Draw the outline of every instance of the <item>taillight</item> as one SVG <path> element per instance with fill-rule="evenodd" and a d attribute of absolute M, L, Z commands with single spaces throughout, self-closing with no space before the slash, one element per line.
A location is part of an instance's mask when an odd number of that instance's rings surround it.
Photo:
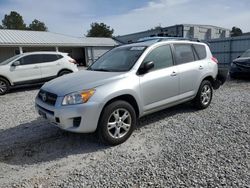
<path fill-rule="evenodd" d="M 213 57 L 212 56 L 211 60 L 216 63 L 218 64 L 218 62 L 217 58 Z"/>
<path fill-rule="evenodd" d="M 69 62 L 75 64 L 76 64 L 76 61 L 73 59 L 69 59 Z"/>

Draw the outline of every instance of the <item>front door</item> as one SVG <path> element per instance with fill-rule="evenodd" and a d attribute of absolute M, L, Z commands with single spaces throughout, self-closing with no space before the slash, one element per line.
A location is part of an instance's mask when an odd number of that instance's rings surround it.
<path fill-rule="evenodd" d="M 28 55 L 16 60 L 20 62 L 20 65 L 16 66 L 11 66 L 10 71 L 11 77 L 15 79 L 14 80 L 13 82 L 17 84 L 21 84 L 32 81 L 36 81 L 40 79 L 41 79 L 41 72 L 40 67 L 41 59 L 41 55 Z"/>

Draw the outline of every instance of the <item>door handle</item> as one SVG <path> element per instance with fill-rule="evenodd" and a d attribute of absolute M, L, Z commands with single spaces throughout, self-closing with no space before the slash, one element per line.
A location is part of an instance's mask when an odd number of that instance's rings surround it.
<path fill-rule="evenodd" d="M 35 69 L 39 69 L 39 67 L 37 66 L 32 67 Z"/>
<path fill-rule="evenodd" d="M 172 76 L 177 76 L 177 74 L 174 70 L 171 75 Z"/>
<path fill-rule="evenodd" d="M 203 68 L 204 67 L 200 65 L 199 68 L 199 70 L 202 70 Z"/>

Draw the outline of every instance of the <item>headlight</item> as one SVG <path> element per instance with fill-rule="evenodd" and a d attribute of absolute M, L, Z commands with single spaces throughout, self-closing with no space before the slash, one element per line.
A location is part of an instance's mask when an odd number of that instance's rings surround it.
<path fill-rule="evenodd" d="M 77 92 L 72 93 L 65 96 L 63 100 L 62 105 L 70 105 L 86 103 L 93 95 L 95 93 L 95 89 L 92 89 L 88 90 Z"/>

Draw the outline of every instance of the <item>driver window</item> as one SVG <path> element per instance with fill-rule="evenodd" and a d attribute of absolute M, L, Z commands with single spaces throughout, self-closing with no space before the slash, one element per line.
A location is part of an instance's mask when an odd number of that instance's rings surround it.
<path fill-rule="evenodd" d="M 143 63 L 151 61 L 153 61 L 155 66 L 154 67 L 152 70 L 156 70 L 166 68 L 172 66 L 173 66 L 173 61 L 172 54 L 171 50 L 170 45 L 165 45 L 156 48 L 147 55 L 143 62 Z"/>

